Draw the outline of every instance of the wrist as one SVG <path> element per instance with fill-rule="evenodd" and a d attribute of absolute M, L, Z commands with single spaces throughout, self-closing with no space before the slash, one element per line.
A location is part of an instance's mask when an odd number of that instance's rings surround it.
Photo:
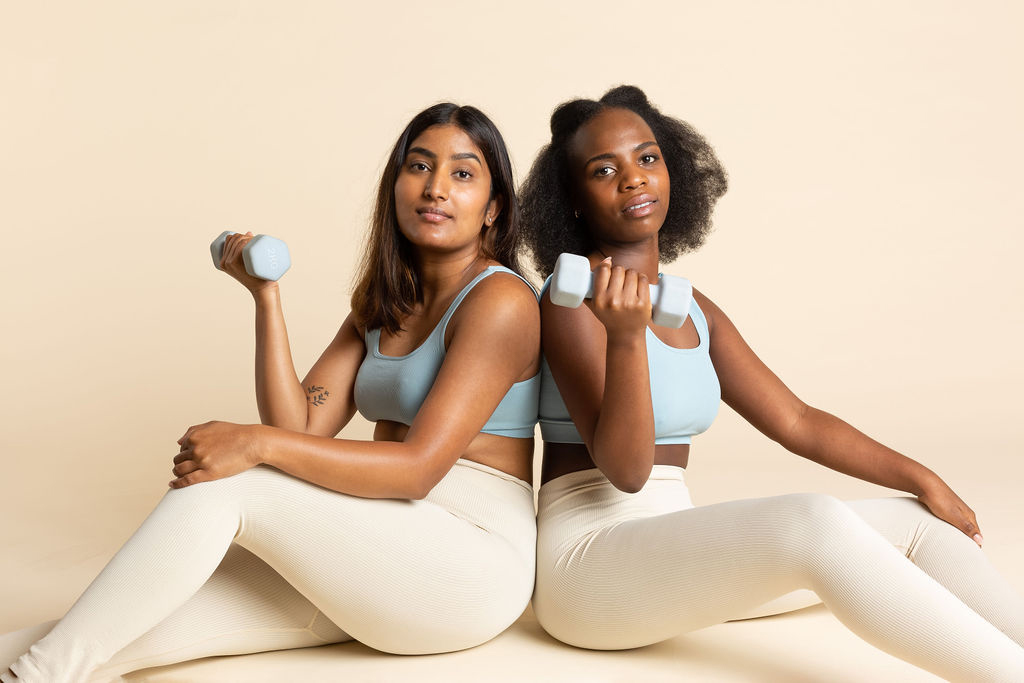
<path fill-rule="evenodd" d="M 606 345 L 608 349 L 614 348 L 618 349 L 631 350 L 643 347 L 646 351 L 646 325 L 638 329 L 618 330 L 608 330 L 607 333 Z"/>
<path fill-rule="evenodd" d="M 273 304 L 279 299 L 279 286 L 277 282 L 271 281 L 267 281 L 267 283 L 251 291 L 251 293 L 257 305 Z"/>
<path fill-rule="evenodd" d="M 264 464 L 273 466 L 272 455 L 275 451 L 273 445 L 276 435 L 274 428 L 263 424 L 253 425 L 254 432 L 253 437 L 252 450 L 253 466 Z"/>
<path fill-rule="evenodd" d="M 921 464 L 920 470 L 913 479 L 909 491 L 920 498 L 928 497 L 938 492 L 949 488 L 947 484 L 935 473 Z"/>

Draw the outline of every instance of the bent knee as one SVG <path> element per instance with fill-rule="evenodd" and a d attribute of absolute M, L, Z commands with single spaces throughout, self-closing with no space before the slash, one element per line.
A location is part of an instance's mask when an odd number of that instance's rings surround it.
<path fill-rule="evenodd" d="M 837 523 L 854 516 L 852 512 L 844 502 L 833 496 L 826 494 L 809 492 L 783 495 L 777 498 L 782 514 L 796 526 L 802 530 L 808 525 L 831 524 Z"/>
<path fill-rule="evenodd" d="M 841 540 L 850 529 L 864 524 L 844 502 L 833 496 L 819 493 L 796 493 L 771 499 L 773 507 L 779 541 L 783 548 L 794 558 L 805 557 L 809 553 L 816 555 Z"/>

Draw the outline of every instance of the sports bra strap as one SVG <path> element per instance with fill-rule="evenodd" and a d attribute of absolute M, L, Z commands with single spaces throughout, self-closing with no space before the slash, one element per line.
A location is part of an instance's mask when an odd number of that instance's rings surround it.
<path fill-rule="evenodd" d="M 492 274 L 498 272 L 504 272 L 514 275 L 528 285 L 535 295 L 539 299 L 537 292 L 533 285 L 521 275 L 510 269 L 504 266 L 499 265 L 497 266 L 489 266 L 472 279 L 458 294 L 444 314 L 438 326 L 442 345 L 446 331 L 447 324 L 460 304 L 473 288 L 481 281 Z"/>

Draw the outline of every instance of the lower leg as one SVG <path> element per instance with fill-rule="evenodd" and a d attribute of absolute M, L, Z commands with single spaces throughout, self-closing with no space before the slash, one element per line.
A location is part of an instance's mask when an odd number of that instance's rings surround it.
<path fill-rule="evenodd" d="M 899 497 L 850 501 L 847 505 L 910 560 L 981 616 L 1020 645 L 1024 646 L 1024 599 L 998 572 L 975 542 L 953 526 L 934 516 L 923 504 L 912 498 Z"/>
<path fill-rule="evenodd" d="M 168 492 L 155 509 L 52 630 L 10 667 L 24 683 L 43 681 L 50 683 L 85 680 L 91 672 L 173 612 L 196 592 L 216 569 L 239 527 L 238 505 L 232 498 L 233 477 Z"/>
<path fill-rule="evenodd" d="M 318 646 L 350 640 L 349 636 L 331 622 L 310 602 L 258 557 L 237 545 L 232 545 L 217 570 L 193 597 L 163 621 L 123 649 L 93 674 L 93 680 L 104 681 L 135 670 L 206 657 Z"/>

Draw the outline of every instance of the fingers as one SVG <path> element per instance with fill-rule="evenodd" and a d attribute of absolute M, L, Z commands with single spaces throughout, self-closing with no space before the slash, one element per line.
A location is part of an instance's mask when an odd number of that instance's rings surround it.
<path fill-rule="evenodd" d="M 961 529 L 964 533 L 975 541 L 979 547 L 982 547 L 983 539 L 975 514 L 969 507 L 964 512 L 964 522 Z"/>
<path fill-rule="evenodd" d="M 183 488 L 195 484 L 210 480 L 210 477 L 202 470 L 197 470 L 177 478 L 169 482 L 169 487 L 176 489 Z"/>
<path fill-rule="evenodd" d="M 649 303 L 650 293 L 647 276 L 633 269 L 613 264 L 609 256 L 601 261 L 594 269 L 594 276 L 593 299 L 598 303 L 614 310 L 631 307 L 637 303 Z"/>
<path fill-rule="evenodd" d="M 194 425 L 189 427 L 186 431 L 177 441 L 178 444 L 182 446 L 183 450 L 187 446 L 187 442 L 190 438 L 195 430 L 197 430 L 201 425 Z"/>
<path fill-rule="evenodd" d="M 172 473 L 177 477 L 181 477 L 185 475 L 201 469 L 197 462 L 189 459 L 176 464 L 172 469 Z"/>
<path fill-rule="evenodd" d="M 209 421 L 206 423 L 190 426 L 182 436 L 176 441 L 182 448 L 183 451 L 190 446 L 190 442 L 194 434 L 199 430 L 214 424 L 217 421 Z"/>
<path fill-rule="evenodd" d="M 600 262 L 594 270 L 594 283 L 593 287 L 594 293 L 594 298 L 598 297 L 598 293 L 606 291 L 611 277 L 612 266 L 610 256 Z"/>
<path fill-rule="evenodd" d="M 251 231 L 244 234 L 235 233 L 226 237 L 219 266 L 223 269 L 226 265 L 241 263 L 241 252 L 243 248 L 253 237 L 253 233 Z"/>
<path fill-rule="evenodd" d="M 645 273 L 639 272 L 637 275 L 637 298 L 643 303 L 648 306 L 650 306 L 650 292 L 649 279 Z"/>

